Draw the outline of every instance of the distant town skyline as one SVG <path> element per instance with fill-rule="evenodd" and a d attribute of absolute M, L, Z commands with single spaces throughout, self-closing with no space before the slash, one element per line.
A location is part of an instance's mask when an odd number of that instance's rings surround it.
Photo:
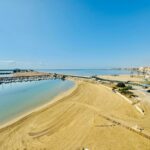
<path fill-rule="evenodd" d="M 150 1 L 146 0 L 133 0 L 129 1 L 125 0 L 122 1 L 118 0 L 73 0 L 67 1 L 69 0 L 21 0 L 23 1 L 15 0 L 0 0 L 0 21 L 1 19 L 0 28 L 0 69 L 22 68 L 41 69 L 43 68 L 48 69 L 81 69 L 97 69 L 102 68 L 125 67 L 131 67 L 150 66 L 150 41 L 149 43 L 150 35 Z"/>

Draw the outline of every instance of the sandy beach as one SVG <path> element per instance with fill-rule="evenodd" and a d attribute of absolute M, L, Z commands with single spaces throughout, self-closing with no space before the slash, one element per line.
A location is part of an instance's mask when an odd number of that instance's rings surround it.
<path fill-rule="evenodd" d="M 98 85 L 86 82 L 79 82 L 77 86 L 74 90 L 67 94 L 50 104 L 40 109 L 29 114 L 21 119 L 10 125 L 1 129 L 0 130 L 0 150 L 9 150 L 11 147 L 11 150 L 20 150 L 24 149 L 29 150 L 82 150 L 83 148 L 87 148 L 90 150 L 101 150 L 99 149 L 107 150 L 109 149 L 114 150 L 118 150 L 122 149 L 127 150 L 134 150 L 132 149 L 141 150 L 148 150 L 150 146 L 150 139 L 142 134 L 138 131 L 134 130 L 134 126 L 138 126 L 145 129 L 146 134 L 150 133 L 150 128 L 149 124 L 150 116 L 150 105 L 144 106 L 147 108 L 144 116 L 139 113 L 132 105 L 127 102 L 121 97 L 102 85 Z"/>
<path fill-rule="evenodd" d="M 0 64 L 0 150 L 150 150 L 150 41 L 150 0 L 127 0 L 123 1 L 115 0 L 31 0 L 0 0 Z"/>
<path fill-rule="evenodd" d="M 112 80 L 116 80 L 126 82 L 128 81 L 133 82 L 140 83 L 144 81 L 144 77 L 140 75 L 141 76 L 135 75 L 132 77 L 129 75 L 125 74 L 123 75 L 115 75 L 117 76 L 111 75 L 99 75 L 98 77 L 105 79 Z"/>
<path fill-rule="evenodd" d="M 15 73 L 14 72 L 13 77 L 20 77 L 24 76 L 24 77 L 28 76 L 29 77 L 33 77 L 45 75 L 49 75 L 49 73 L 40 72 L 36 72 L 35 71 L 31 72 L 21 72 Z"/>

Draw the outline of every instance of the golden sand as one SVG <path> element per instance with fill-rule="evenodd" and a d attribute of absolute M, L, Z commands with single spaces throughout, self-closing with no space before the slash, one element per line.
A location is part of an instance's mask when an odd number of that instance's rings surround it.
<path fill-rule="evenodd" d="M 149 104 L 145 105 L 143 102 L 144 107 L 146 107 L 144 116 L 139 113 L 131 104 L 126 101 L 121 97 L 115 93 L 108 89 L 103 86 L 85 82 L 80 82 L 75 90 L 68 95 L 53 103 L 41 109 L 30 114 L 18 121 L 7 127 L 0 129 L 0 150 L 68 150 L 81 150 L 86 147 L 89 150 L 150 150 L 150 139 L 140 132 L 148 134 L 150 133 L 150 108 Z M 138 131 L 131 129 L 138 126 L 144 129 L 144 131 Z"/>
<path fill-rule="evenodd" d="M 131 77 L 130 75 L 116 75 L 118 76 L 110 75 L 101 75 L 98 77 L 105 79 L 112 80 L 125 81 L 137 82 L 140 83 L 138 82 L 143 82 L 144 81 L 144 77 L 143 76 L 139 76 L 135 75 Z"/>
<path fill-rule="evenodd" d="M 42 72 L 38 72 L 32 71 L 34 72 L 24 72 L 14 73 L 13 76 L 16 77 L 20 77 L 24 76 L 24 77 L 28 76 L 29 77 L 39 76 L 46 75 L 50 75 L 47 73 Z"/>

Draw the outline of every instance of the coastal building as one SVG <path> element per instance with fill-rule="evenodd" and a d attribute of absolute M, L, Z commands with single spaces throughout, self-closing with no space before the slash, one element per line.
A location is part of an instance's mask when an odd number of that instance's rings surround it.
<path fill-rule="evenodd" d="M 146 66 L 148 67 L 139 67 L 138 71 L 144 75 L 145 79 L 148 79 L 149 81 L 150 77 L 150 67 Z"/>

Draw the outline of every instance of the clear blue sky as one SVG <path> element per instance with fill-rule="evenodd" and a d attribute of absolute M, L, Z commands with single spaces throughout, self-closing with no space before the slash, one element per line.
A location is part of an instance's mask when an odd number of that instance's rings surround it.
<path fill-rule="evenodd" d="M 1 0 L 0 3 L 0 68 L 12 68 L 16 67 L 29 68 L 93 68 L 116 67 L 122 67 L 135 66 L 150 65 L 150 0 Z"/>

